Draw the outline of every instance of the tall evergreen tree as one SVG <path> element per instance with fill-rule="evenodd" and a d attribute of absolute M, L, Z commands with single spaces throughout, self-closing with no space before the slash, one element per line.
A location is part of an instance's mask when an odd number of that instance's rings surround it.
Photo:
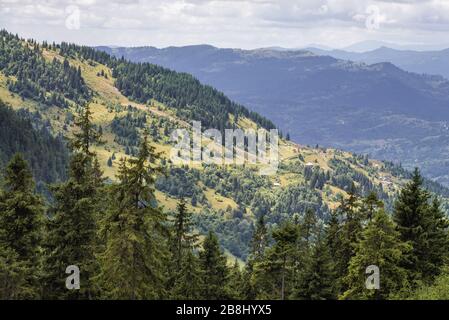
<path fill-rule="evenodd" d="M 384 208 L 384 203 L 380 200 L 375 192 L 371 192 L 368 196 L 363 199 L 361 206 L 361 212 L 364 217 L 365 218 L 369 221 L 373 218 L 377 210 Z"/>
<path fill-rule="evenodd" d="M 265 222 L 264 215 L 260 215 L 257 220 L 255 229 L 253 233 L 250 245 L 250 252 L 248 260 L 243 271 L 242 278 L 243 283 L 242 287 L 242 295 L 248 299 L 254 299 L 260 294 L 261 288 L 256 285 L 254 275 L 254 265 L 263 261 L 268 244 L 268 233 L 267 228 Z"/>
<path fill-rule="evenodd" d="M 385 299 L 391 297 L 401 291 L 408 289 L 407 275 L 405 270 L 399 265 L 404 255 L 410 248 L 409 244 L 405 243 L 400 240 L 400 235 L 390 217 L 385 213 L 383 209 L 379 209 L 375 214 L 373 218 L 362 233 L 360 241 L 355 247 L 355 256 L 351 258 L 348 275 L 344 279 L 348 289 L 343 293 L 342 298 L 347 299 Z M 380 289 L 367 289 L 365 284 L 367 277 L 366 268 L 372 265 L 378 266 L 380 273 Z"/>
<path fill-rule="evenodd" d="M 356 194 L 354 185 L 352 185 L 348 198 L 342 200 L 340 205 L 337 210 L 342 222 L 339 237 L 339 248 L 337 248 L 338 255 L 337 266 L 337 273 L 340 279 L 338 284 L 343 285 L 343 290 L 345 289 L 343 279 L 347 273 L 350 260 L 355 254 L 355 244 L 359 241 L 359 236 L 362 230 L 363 215 L 360 211 L 360 200 Z"/>
<path fill-rule="evenodd" d="M 0 282 L 1 286 L 0 293 L 0 299 L 30 299 L 39 298 L 41 294 L 41 289 L 39 281 L 41 267 L 40 250 L 42 235 L 43 211 L 43 203 L 41 199 L 35 192 L 35 185 L 32 174 L 27 163 L 20 154 L 15 154 L 6 167 L 6 173 L 4 179 L 5 190 L 0 195 Z"/>
<path fill-rule="evenodd" d="M 254 265 L 254 283 L 262 288 L 261 292 L 257 298 L 268 299 L 285 299 L 289 297 L 292 291 L 294 280 L 295 263 L 297 260 L 297 250 L 299 238 L 299 226 L 291 221 L 285 221 L 282 225 L 273 231 L 272 236 L 275 242 L 273 246 L 268 249 L 264 260 Z"/>
<path fill-rule="evenodd" d="M 198 300 L 203 298 L 202 293 L 203 289 L 205 285 L 203 278 L 203 273 L 201 268 L 199 259 L 192 250 L 188 250 L 190 251 L 186 251 L 185 255 L 182 260 L 181 269 L 175 281 L 172 296 L 175 299 Z"/>
<path fill-rule="evenodd" d="M 191 213 L 187 209 L 186 202 L 182 198 L 178 204 L 176 214 L 175 212 L 173 231 L 174 234 L 173 253 L 176 270 L 179 271 L 183 260 L 184 252 L 192 250 L 196 246 L 198 239 L 198 235 L 193 232 L 193 223 L 191 219 Z"/>
<path fill-rule="evenodd" d="M 97 278 L 102 287 L 105 298 L 120 299 L 157 299 L 166 296 L 165 287 L 168 251 L 167 246 L 168 232 L 165 227 L 166 217 L 159 208 L 155 207 L 154 182 L 160 171 L 157 163 L 159 156 L 149 144 L 146 135 L 141 143 L 138 158 L 127 160 L 121 159 L 118 176 L 119 184 L 112 186 L 110 210 L 102 223 L 103 232 L 106 236 L 105 250 L 99 256 L 102 270 Z"/>
<path fill-rule="evenodd" d="M 334 270 L 334 265 L 326 242 L 324 236 L 320 235 L 313 247 L 310 259 L 310 262 L 307 266 L 303 276 L 300 279 L 299 285 L 294 292 L 294 298 L 309 300 L 322 300 L 335 299 L 336 297 L 335 283 L 336 279 L 336 274 Z"/>
<path fill-rule="evenodd" d="M 243 276 L 239 264 L 237 260 L 235 260 L 234 264 L 230 270 L 229 275 L 227 290 L 227 294 L 228 298 L 236 300 L 239 300 L 244 299 L 243 282 Z"/>
<path fill-rule="evenodd" d="M 310 208 L 308 208 L 305 213 L 304 216 L 302 223 L 300 225 L 300 235 L 303 240 L 304 245 L 307 247 L 314 241 L 317 235 L 318 231 L 318 223 L 315 211 Z"/>
<path fill-rule="evenodd" d="M 175 296 L 179 297 L 180 291 L 186 291 L 189 284 L 182 282 L 185 280 L 195 272 L 199 273 L 198 260 L 193 250 L 197 247 L 198 238 L 198 234 L 194 233 L 193 228 L 194 228 L 191 213 L 187 210 L 186 201 L 182 198 L 179 202 L 175 213 L 171 235 L 171 247 L 172 262 L 170 266 L 170 273 L 168 285 L 174 287 Z M 196 288 L 200 286 L 199 281 L 196 286 Z M 188 295 L 192 296 L 193 292 Z M 192 280 L 197 278 L 195 276 Z"/>
<path fill-rule="evenodd" d="M 445 258 L 448 246 L 447 225 L 447 221 L 443 216 L 439 208 L 438 203 L 434 203 L 432 207 L 429 202 L 430 198 L 429 194 L 423 187 L 423 180 L 418 169 L 415 169 L 413 176 L 410 182 L 402 189 L 394 208 L 394 218 L 401 236 L 401 240 L 405 242 L 410 242 L 412 249 L 405 257 L 401 264 L 408 270 L 409 278 L 414 286 L 418 285 L 423 281 L 427 283 L 433 280 L 434 277 L 439 274 Z"/>
<path fill-rule="evenodd" d="M 202 269 L 204 284 L 202 292 L 202 298 L 207 299 L 214 300 L 227 298 L 227 294 L 226 289 L 228 281 L 228 275 L 229 271 L 226 263 L 227 261 L 226 257 L 221 250 L 216 236 L 211 230 L 203 242 L 202 250 L 200 253 L 200 264 Z"/>
<path fill-rule="evenodd" d="M 99 142 L 99 135 L 94 131 L 89 107 L 87 104 L 80 117 L 76 122 L 80 130 L 70 142 L 72 153 L 68 174 L 68 180 L 52 187 L 54 203 L 50 213 L 50 219 L 47 223 L 47 235 L 45 241 L 45 298 L 92 299 L 98 293 L 92 278 L 98 271 L 98 266 L 95 256 L 97 241 L 96 235 L 97 229 L 97 219 L 100 201 L 100 189 L 103 183 L 102 173 L 95 155 L 91 148 L 94 143 Z M 67 290 L 65 286 L 66 275 L 64 270 L 71 265 L 76 265 L 80 270 L 81 285 L 80 290 Z"/>
<path fill-rule="evenodd" d="M 101 133 L 92 122 L 92 112 L 88 103 L 86 103 L 82 109 L 79 116 L 74 121 L 75 126 L 79 128 L 79 131 L 73 133 L 74 138 L 70 141 L 70 145 L 72 150 L 79 150 L 83 155 L 92 157 L 96 155 L 91 149 L 92 145 L 97 144 L 102 144 L 103 142 L 101 139 Z"/>
<path fill-rule="evenodd" d="M 426 217 L 427 243 L 428 249 L 425 253 L 424 258 L 428 263 L 428 266 L 426 270 L 425 277 L 430 280 L 434 280 L 442 271 L 442 269 L 447 263 L 449 247 L 449 235 L 448 231 L 449 225 L 448 219 L 445 214 L 441 209 L 441 203 L 437 197 L 434 197 L 432 201 L 429 205 Z"/>
<path fill-rule="evenodd" d="M 301 222 L 297 221 L 299 239 L 296 244 L 296 248 L 293 257 L 293 285 L 292 295 L 295 296 L 295 290 L 303 285 L 304 281 L 305 272 L 309 267 L 312 262 L 312 250 L 317 239 L 319 230 L 318 221 L 315 211 L 309 207 L 305 213 Z"/>

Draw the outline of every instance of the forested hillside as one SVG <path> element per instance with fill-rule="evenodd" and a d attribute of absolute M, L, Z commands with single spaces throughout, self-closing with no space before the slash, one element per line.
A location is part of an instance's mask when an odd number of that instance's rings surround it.
<path fill-rule="evenodd" d="M 280 142 L 280 164 L 277 175 L 259 176 L 259 165 L 207 165 L 177 166 L 170 161 L 169 153 L 173 143 L 169 137 L 174 128 L 191 129 L 191 120 L 200 120 L 205 128 L 273 128 L 270 121 L 232 102 L 216 89 L 201 85 L 195 78 L 149 64 L 134 64 L 85 47 L 67 44 L 48 44 L 22 40 L 3 31 L 0 46 L 9 60 L 2 59 L 0 74 L 0 98 L 8 105 L 2 118 L 5 128 L 22 127 L 25 141 L 35 134 L 45 142 L 32 142 L 41 153 L 25 142 L 9 147 L 8 139 L 0 139 L 0 150 L 5 154 L 0 205 L 0 298 L 97 299 L 101 298 L 130 299 L 208 299 L 233 298 L 237 299 L 406 298 L 417 289 L 429 289 L 444 271 L 447 247 L 447 189 L 397 165 L 334 149 L 299 145 L 282 138 Z M 380 291 L 370 291 L 363 288 L 366 263 L 378 265 L 385 273 L 386 286 Z M 83 280 L 81 290 L 70 291 L 65 288 L 65 267 L 79 265 Z M 52 182 L 45 200 L 35 189 L 36 180 Z M 32 90 L 19 90 L 21 68 L 26 68 Z M 74 79 L 63 83 L 70 87 L 67 91 L 57 83 L 63 69 Z M 55 166 L 54 174 L 40 178 L 43 163 Z M 60 136 L 64 136 L 70 153 L 65 153 Z M 410 214 L 417 214 L 413 222 L 406 218 Z"/>
<path fill-rule="evenodd" d="M 448 149 L 449 141 L 449 81 L 441 76 L 431 74 L 411 73 L 417 69 L 401 68 L 401 63 L 411 64 L 418 69 L 421 62 L 439 65 L 439 71 L 443 72 L 447 59 L 444 52 L 421 53 L 417 59 L 410 60 L 406 53 L 392 59 L 364 59 L 355 55 L 354 63 L 351 56 L 317 55 L 307 50 L 283 51 L 271 49 L 241 50 L 200 45 L 183 47 L 171 47 L 160 49 L 152 47 L 120 48 L 98 48 L 120 57 L 124 57 L 138 63 L 151 62 L 179 71 L 191 73 L 203 82 L 214 86 L 235 100 L 268 117 L 291 135 L 293 140 L 304 143 L 336 147 L 357 153 L 366 153 L 377 159 L 383 159 L 400 162 L 411 171 L 418 163 L 425 175 L 443 184 L 449 185 Z"/>
<path fill-rule="evenodd" d="M 66 176 L 66 166 L 68 162 L 68 153 L 62 137 L 52 135 L 49 128 L 41 117 L 39 113 L 32 113 L 24 109 L 15 112 L 0 100 L 0 167 L 4 167 L 9 160 L 14 154 L 19 152 L 25 154 L 31 166 L 34 175 L 38 183 L 39 190 L 44 191 L 46 183 L 54 182 L 64 180 Z"/>

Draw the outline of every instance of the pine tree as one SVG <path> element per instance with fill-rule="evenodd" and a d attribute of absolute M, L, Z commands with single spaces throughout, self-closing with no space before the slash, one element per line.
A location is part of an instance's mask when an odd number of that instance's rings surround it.
<path fill-rule="evenodd" d="M 340 278 L 340 284 L 342 284 L 344 289 L 344 282 L 341 281 L 343 277 L 347 274 L 349 263 L 351 259 L 355 254 L 355 244 L 359 241 L 359 236 L 362 230 L 363 215 L 360 213 L 359 208 L 360 204 L 359 199 L 355 193 L 355 187 L 352 185 L 347 199 L 343 199 L 338 209 L 337 209 L 343 223 L 342 223 L 339 236 L 339 248 L 337 248 L 338 253 L 337 268 L 337 273 Z"/>
<path fill-rule="evenodd" d="M 175 299 L 198 300 L 202 298 L 202 291 L 205 285 L 203 279 L 203 274 L 201 269 L 199 260 L 192 250 L 186 252 L 185 256 L 183 257 L 181 269 L 175 281 L 173 291 L 172 298 Z"/>
<path fill-rule="evenodd" d="M 405 257 L 401 264 L 408 270 L 409 278 L 413 286 L 417 286 L 423 281 L 429 283 L 440 271 L 448 248 L 447 227 L 447 221 L 443 216 L 438 207 L 438 203 L 434 203 L 433 207 L 429 203 L 430 195 L 423 187 L 423 181 L 418 169 L 415 169 L 413 176 L 410 182 L 402 189 L 394 208 L 394 219 L 398 226 L 402 241 L 408 242 L 412 245 L 412 249 Z"/>
<path fill-rule="evenodd" d="M 370 221 L 373 217 L 377 210 L 384 208 L 384 203 L 380 200 L 375 192 L 371 192 L 367 197 L 363 199 L 361 206 L 361 212 L 368 221 Z"/>
<path fill-rule="evenodd" d="M 92 111 L 90 110 L 90 106 L 87 102 L 82 109 L 80 116 L 76 118 L 74 124 L 79 128 L 79 132 L 73 132 L 74 138 L 71 140 L 70 145 L 72 150 L 80 150 L 80 152 L 86 156 L 92 157 L 96 155 L 91 149 L 92 144 L 100 144 L 104 142 L 101 139 L 101 134 L 96 128 L 92 121 Z"/>
<path fill-rule="evenodd" d="M 334 285 L 334 292 L 338 293 L 341 292 L 342 285 L 341 283 L 343 276 L 347 273 L 343 266 L 345 262 L 342 259 L 340 250 L 342 241 L 341 236 L 342 225 L 340 221 L 338 212 L 331 212 L 329 221 L 326 227 L 325 238 L 326 244 L 329 249 L 329 253 L 334 265 L 335 278 Z"/>
<path fill-rule="evenodd" d="M 69 143 L 72 149 L 72 156 L 70 162 L 67 181 L 51 187 L 55 201 L 51 211 L 50 219 L 47 223 L 47 229 L 45 243 L 45 289 L 44 293 L 46 298 L 71 299 L 92 299 L 97 295 L 98 291 L 92 279 L 98 271 L 98 266 L 95 256 L 96 247 L 98 243 L 96 236 L 97 228 L 97 218 L 101 203 L 100 193 L 103 183 L 102 173 L 96 155 L 91 149 L 92 145 L 101 141 L 92 123 L 90 110 L 87 105 L 80 118 L 75 120 L 80 130 Z M 71 265 L 76 265 L 80 270 L 81 286 L 80 290 L 67 290 L 65 286 L 65 269 Z"/>
<path fill-rule="evenodd" d="M 360 241 L 355 247 L 355 256 L 351 258 L 348 274 L 344 280 L 348 289 L 342 295 L 342 299 L 386 299 L 399 292 L 408 289 L 407 276 L 407 272 L 399 265 L 404 255 L 410 248 L 409 244 L 405 243 L 400 240 L 400 235 L 390 217 L 385 213 L 383 209 L 379 209 L 375 214 L 373 218 L 362 233 Z M 378 266 L 380 273 L 380 289 L 367 289 L 365 283 L 367 276 L 365 272 L 367 267 L 373 265 Z"/>
<path fill-rule="evenodd" d="M 310 262 L 306 268 L 304 275 L 301 278 L 298 286 L 294 295 L 295 298 L 307 300 L 322 300 L 335 299 L 336 297 L 335 283 L 336 279 L 336 275 L 333 262 L 326 242 L 324 236 L 320 236 L 313 247 Z"/>
<path fill-rule="evenodd" d="M 303 243 L 305 247 L 309 247 L 310 245 L 315 239 L 318 233 L 318 221 L 316 215 L 316 214 L 313 209 L 308 208 L 305 213 L 304 216 L 302 223 L 300 225 L 300 230 L 299 230 L 301 238 L 303 239 Z"/>
<path fill-rule="evenodd" d="M 428 250 L 426 250 L 424 258 L 428 264 L 425 275 L 426 279 L 432 280 L 440 274 L 444 265 L 446 265 L 448 256 L 449 246 L 449 237 L 448 230 L 449 224 L 448 219 L 445 214 L 441 209 L 441 203 L 437 197 L 434 197 L 426 213 L 426 219 L 427 241 Z"/>
<path fill-rule="evenodd" d="M 251 244 L 251 248 L 250 259 L 256 262 L 262 260 L 265 254 L 265 251 L 268 245 L 268 234 L 267 229 L 265 223 L 264 215 L 260 215 L 257 221 L 255 230 L 252 237 Z"/>
<path fill-rule="evenodd" d="M 264 218 L 264 215 L 260 215 L 256 223 L 256 226 L 252 236 L 250 247 L 250 252 L 248 260 L 243 271 L 242 277 L 243 283 L 242 295 L 247 299 L 253 300 L 260 294 L 261 288 L 255 284 L 254 277 L 254 265 L 258 263 L 262 262 L 265 257 L 265 253 L 268 246 L 268 233 Z"/>
<path fill-rule="evenodd" d="M 190 274 L 194 272 L 192 263 L 196 263 L 196 258 L 193 251 L 197 246 L 198 238 L 198 234 L 194 233 L 193 229 L 194 229 L 193 223 L 191 220 L 191 213 L 187 210 L 186 201 L 182 198 L 178 203 L 177 210 L 174 216 L 174 220 L 171 235 L 171 249 L 172 261 L 170 271 L 170 278 L 168 282 L 168 286 L 174 285 L 175 289 L 173 290 L 179 290 L 179 283 L 176 285 L 179 279 L 184 279 L 187 275 L 182 273 L 188 272 L 186 273 Z M 187 255 L 189 261 L 185 261 Z"/>
<path fill-rule="evenodd" d="M 274 245 L 267 250 L 266 257 L 263 261 L 255 264 L 254 269 L 254 283 L 263 290 L 257 298 L 266 299 L 286 299 L 292 292 L 294 280 L 295 263 L 297 260 L 297 251 L 299 236 L 299 230 L 297 225 L 290 221 L 285 221 L 282 225 L 273 231 L 272 236 L 275 241 Z"/>
<path fill-rule="evenodd" d="M 5 300 L 29 298 L 36 297 L 36 292 L 34 287 L 30 287 L 30 283 L 26 279 L 28 274 L 30 271 L 26 263 L 22 262 L 18 259 L 18 254 L 12 249 L 7 247 L 3 244 L 0 244 L 0 300 Z"/>
<path fill-rule="evenodd" d="M 41 290 L 39 280 L 41 267 L 40 248 L 42 237 L 43 209 L 43 203 L 41 199 L 35 192 L 35 185 L 32 174 L 27 163 L 20 154 L 16 154 L 12 158 L 6 168 L 6 173 L 4 179 L 5 190 L 0 195 L 0 280 L 0 299 L 32 299 L 40 297 Z"/>
<path fill-rule="evenodd" d="M 183 259 L 184 253 L 194 249 L 198 240 L 198 235 L 193 232 L 193 224 L 191 220 L 191 213 L 187 209 L 185 200 L 181 199 L 177 207 L 177 211 L 174 218 L 174 232 L 173 254 L 174 258 L 175 266 L 178 272 L 180 270 Z"/>
<path fill-rule="evenodd" d="M 145 135 L 141 143 L 138 158 L 127 160 L 121 159 L 118 177 L 119 183 L 112 187 L 110 209 L 102 224 L 103 233 L 106 237 L 105 249 L 100 255 L 101 272 L 97 280 L 101 284 L 105 298 L 120 299 L 156 299 L 166 296 L 165 287 L 168 251 L 167 246 L 168 231 L 165 226 L 166 218 L 160 209 L 154 206 L 155 200 L 154 184 L 160 169 L 157 164 L 159 156 L 149 144 Z"/>
<path fill-rule="evenodd" d="M 204 241 L 202 247 L 202 251 L 200 251 L 200 263 L 203 275 L 204 284 L 202 292 L 202 298 L 212 300 L 218 300 L 227 298 L 226 290 L 228 278 L 228 269 L 226 263 L 226 257 L 221 250 L 216 235 L 211 231 L 210 231 Z"/>
<path fill-rule="evenodd" d="M 243 285 L 242 286 L 243 281 L 243 277 L 239 264 L 237 260 L 235 260 L 234 264 L 230 270 L 229 275 L 227 290 L 227 296 L 231 299 L 235 300 L 239 300 L 244 298 Z"/>
<path fill-rule="evenodd" d="M 293 267 L 293 288 L 292 294 L 295 295 L 295 290 L 303 285 L 305 273 L 304 272 L 309 266 L 311 264 L 313 244 L 317 239 L 319 231 L 318 220 L 315 213 L 313 209 L 308 208 L 305 213 L 303 218 L 301 222 L 297 221 L 299 235 L 299 239 L 297 243 L 294 256 Z"/>

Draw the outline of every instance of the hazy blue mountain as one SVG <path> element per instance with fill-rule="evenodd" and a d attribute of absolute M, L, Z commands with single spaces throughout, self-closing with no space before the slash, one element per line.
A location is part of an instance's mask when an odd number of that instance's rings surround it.
<path fill-rule="evenodd" d="M 437 51 L 422 51 L 400 50 L 384 47 L 378 48 L 378 49 L 361 53 L 341 50 L 325 50 L 318 48 L 313 48 L 311 47 L 306 49 L 320 55 L 328 55 L 336 58 L 361 62 L 369 64 L 384 62 L 390 62 L 405 70 L 418 73 L 434 74 L 443 76 L 449 79 L 449 49 Z"/>
<path fill-rule="evenodd" d="M 424 51 L 436 51 L 444 49 L 449 47 L 449 42 L 442 42 L 439 44 L 432 44 L 434 45 L 426 44 L 398 44 L 389 42 L 372 40 L 367 40 L 365 41 L 358 42 L 349 46 L 342 48 L 342 50 L 352 52 L 364 52 L 376 50 L 382 47 L 386 47 L 391 48 L 397 50 Z M 332 48 L 324 48 L 321 46 L 317 46 L 311 45 L 308 47 L 314 47 L 327 50 L 332 50 Z"/>
<path fill-rule="evenodd" d="M 223 91 L 233 99 L 270 118 L 285 132 L 289 131 L 292 139 L 305 144 L 316 144 L 339 147 L 362 153 L 368 153 L 378 158 L 400 161 L 409 167 L 420 164 L 425 174 L 449 185 L 449 81 L 440 76 L 421 75 L 404 71 L 391 63 L 378 63 L 370 65 L 342 60 L 329 56 L 319 56 L 308 51 L 284 51 L 265 49 L 253 50 L 221 49 L 204 45 L 177 48 L 173 47 L 163 49 L 151 48 L 99 48 L 113 54 L 139 62 L 150 62 L 180 71 L 191 73 L 202 81 Z"/>

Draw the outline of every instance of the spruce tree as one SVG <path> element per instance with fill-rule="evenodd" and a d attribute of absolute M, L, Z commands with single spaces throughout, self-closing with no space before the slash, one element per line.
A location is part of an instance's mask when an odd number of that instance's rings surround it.
<path fill-rule="evenodd" d="M 83 155 L 92 157 L 96 155 L 91 149 L 92 146 L 96 144 L 102 144 L 103 142 L 101 139 L 101 133 L 92 122 L 92 111 L 90 110 L 90 106 L 87 102 L 83 107 L 81 111 L 79 116 L 75 119 L 74 124 L 80 130 L 73 133 L 74 138 L 70 142 L 70 146 L 72 150 L 79 150 Z"/>
<path fill-rule="evenodd" d="M 159 208 L 155 206 L 155 194 L 154 185 L 156 178 L 160 171 L 158 164 L 159 156 L 149 144 L 146 135 L 142 140 L 137 158 L 127 160 L 121 159 L 118 177 L 119 183 L 112 187 L 109 212 L 102 223 L 102 232 L 107 237 L 104 251 L 99 255 L 101 267 L 101 271 L 97 279 L 104 291 L 104 298 L 117 299 L 156 299 L 168 296 L 165 289 L 168 250 L 167 245 L 168 232 L 166 228 L 166 217 Z"/>
<path fill-rule="evenodd" d="M 349 265 L 348 274 L 344 279 L 347 289 L 343 294 L 341 298 L 346 299 L 386 299 L 408 289 L 407 273 L 400 265 L 401 260 L 410 248 L 409 244 L 405 243 L 400 240 L 400 235 L 391 219 L 383 209 L 379 209 L 360 236 L 360 240 L 355 247 L 355 256 L 352 257 Z M 372 265 L 377 266 L 380 272 L 380 289 L 367 289 L 365 283 L 368 276 L 365 272 L 367 267 Z"/>
<path fill-rule="evenodd" d="M 236 300 L 240 300 L 244 298 L 243 285 L 243 276 L 238 262 L 237 259 L 236 259 L 231 269 L 230 268 L 227 290 L 227 296 L 231 299 Z"/>
<path fill-rule="evenodd" d="M 261 214 L 257 221 L 255 230 L 254 231 L 251 242 L 251 246 L 250 259 L 256 262 L 262 260 L 265 254 L 265 251 L 268 245 L 268 234 L 265 222 L 264 216 Z"/>
<path fill-rule="evenodd" d="M 202 292 L 205 285 L 203 278 L 203 273 L 200 266 L 200 262 L 198 258 L 192 250 L 188 250 L 185 254 L 182 261 L 181 269 L 175 281 L 172 296 L 173 299 L 198 300 L 202 298 Z"/>
<path fill-rule="evenodd" d="M 30 283 L 26 279 L 30 271 L 26 264 L 18 259 L 18 254 L 12 249 L 7 247 L 3 244 L 0 244 L 0 300 L 13 300 L 27 298 L 32 298 L 36 297 L 36 291 L 34 287 L 30 287 Z"/>
<path fill-rule="evenodd" d="M 431 281 L 436 277 L 439 276 L 447 262 L 449 247 L 449 237 L 448 230 L 449 224 L 448 219 L 445 214 L 441 209 L 441 203 L 437 197 L 435 196 L 430 204 L 426 213 L 427 248 L 428 247 L 423 258 L 427 261 L 427 267 L 425 271 L 424 277 Z"/>
<path fill-rule="evenodd" d="M 414 173 L 410 182 L 402 189 L 394 208 L 394 218 L 401 236 L 401 241 L 408 242 L 412 245 L 412 250 L 403 258 L 402 265 L 408 270 L 409 278 L 413 286 L 417 286 L 422 282 L 429 283 L 439 274 L 445 258 L 448 246 L 447 227 L 447 221 L 440 210 L 437 202 L 430 206 L 430 195 L 423 187 L 423 181 L 418 169 L 415 169 Z"/>
<path fill-rule="evenodd" d="M 318 231 L 318 223 L 315 211 L 309 208 L 305 211 L 304 217 L 302 222 L 300 225 L 300 232 L 301 238 L 303 239 L 303 243 L 307 248 L 314 241 L 317 235 Z"/>
<path fill-rule="evenodd" d="M 170 278 L 168 282 L 168 286 L 173 286 L 177 282 L 178 282 L 177 286 L 179 287 L 179 279 L 187 277 L 185 273 L 192 274 L 194 265 L 191 265 L 197 262 L 193 252 L 197 246 L 198 236 L 193 230 L 194 227 L 191 218 L 191 214 L 187 209 L 186 203 L 184 199 L 181 199 L 178 204 L 174 217 L 173 225 L 171 235 L 171 247 L 172 262 L 170 266 Z M 179 290 L 179 288 L 175 288 L 175 290 Z"/>
<path fill-rule="evenodd" d="M 261 292 L 257 298 L 266 299 L 285 299 L 289 297 L 292 292 L 294 281 L 295 262 L 297 261 L 297 250 L 299 238 L 299 229 L 297 225 L 291 221 L 285 221 L 281 226 L 273 230 L 272 236 L 275 242 L 274 245 L 267 250 L 266 257 L 263 261 L 256 263 L 254 267 L 254 283 L 261 288 Z"/>
<path fill-rule="evenodd" d="M 335 299 L 336 297 L 335 283 L 336 279 L 336 275 L 333 262 L 326 242 L 324 236 L 319 236 L 312 250 L 310 262 L 307 266 L 303 276 L 301 278 L 299 284 L 294 293 L 294 298 L 308 300 L 322 300 Z"/>
<path fill-rule="evenodd" d="M 384 203 L 380 200 L 375 192 L 371 192 L 368 196 L 363 199 L 361 206 L 361 212 L 365 219 L 366 218 L 369 222 L 373 217 L 377 210 L 384 208 Z"/>
<path fill-rule="evenodd" d="M 342 241 L 341 236 L 342 225 L 340 221 L 340 215 L 335 211 L 330 213 L 330 219 L 326 227 L 325 238 L 326 244 L 329 249 L 329 253 L 334 265 L 334 270 L 336 278 L 334 282 L 334 292 L 339 293 L 341 292 L 342 283 L 341 285 L 343 276 L 347 273 L 343 266 L 345 262 L 343 261 L 340 250 Z"/>
<path fill-rule="evenodd" d="M 187 209 L 186 202 L 182 198 L 178 204 L 174 219 L 173 234 L 174 232 L 173 254 L 174 258 L 175 266 L 178 271 L 180 270 L 184 255 L 186 251 L 193 250 L 196 246 L 198 239 L 198 235 L 193 232 L 193 224 L 191 220 L 191 213 Z"/>
<path fill-rule="evenodd" d="M 20 154 L 16 154 L 12 158 L 6 168 L 4 183 L 5 190 L 0 195 L 0 274 L 2 287 L 0 295 L 4 299 L 32 299 L 39 298 L 41 294 L 41 288 L 39 282 L 41 268 L 40 249 L 42 237 L 43 209 L 43 203 L 41 199 L 35 192 L 35 185 L 31 171 L 27 163 Z"/>
<path fill-rule="evenodd" d="M 355 244 L 359 241 L 359 236 L 362 230 L 363 216 L 359 209 L 360 203 L 358 196 L 355 193 L 355 187 L 352 185 L 348 198 L 342 200 L 340 205 L 337 210 L 342 222 L 339 237 L 339 246 L 337 249 L 337 253 L 338 257 L 336 269 L 339 277 L 339 284 L 342 285 L 344 291 L 344 283 L 342 280 L 347 273 L 350 260 L 355 254 Z"/>
<path fill-rule="evenodd" d="M 242 295 L 247 299 L 254 299 L 260 294 L 261 288 L 256 285 L 254 275 L 254 265 L 263 261 L 268 244 L 268 233 L 267 228 L 265 222 L 264 215 L 260 215 L 257 220 L 255 229 L 253 233 L 250 245 L 250 253 L 242 275 L 243 284 Z"/>
<path fill-rule="evenodd" d="M 203 284 L 202 297 L 203 299 L 216 300 L 228 298 L 226 290 L 229 270 L 228 270 L 226 257 L 221 250 L 216 236 L 211 230 L 204 240 L 202 247 L 202 251 L 200 251 L 200 263 L 203 275 L 204 285 Z"/>
<path fill-rule="evenodd" d="M 308 207 L 301 222 L 297 221 L 299 238 L 296 245 L 293 264 L 293 285 L 292 295 L 295 296 L 295 290 L 302 286 L 305 274 L 305 270 L 311 265 L 313 243 L 317 240 L 319 228 L 315 211 Z"/>
<path fill-rule="evenodd" d="M 51 187 L 55 201 L 50 212 L 50 218 L 46 225 L 45 254 L 45 274 L 44 278 L 45 288 L 45 297 L 51 299 L 92 299 L 97 296 L 98 291 L 92 279 L 98 272 L 98 266 L 95 256 L 96 247 L 98 243 L 96 235 L 97 229 L 97 217 L 99 213 L 101 201 L 100 192 L 103 185 L 102 173 L 96 155 L 90 148 L 99 141 L 99 135 L 95 131 L 92 123 L 90 109 L 87 104 L 76 123 L 79 127 L 79 132 L 75 133 L 70 143 L 72 154 L 70 162 L 67 181 Z M 71 265 L 76 265 L 80 270 L 81 290 L 68 290 L 65 286 L 66 268 Z"/>

